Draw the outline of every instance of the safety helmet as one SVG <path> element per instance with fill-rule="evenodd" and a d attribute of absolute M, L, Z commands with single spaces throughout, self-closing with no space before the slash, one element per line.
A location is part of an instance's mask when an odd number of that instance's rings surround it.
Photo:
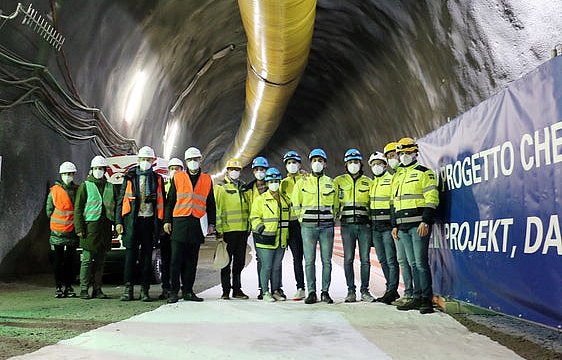
<path fill-rule="evenodd" d="M 295 160 L 299 162 L 302 162 L 302 158 L 301 157 L 296 151 L 292 150 L 291 150 L 284 154 L 283 158 L 283 162 L 285 163 L 289 160 Z"/>
<path fill-rule="evenodd" d="M 352 160 L 358 160 L 362 161 L 363 159 L 362 155 L 358 149 L 353 148 L 346 150 L 344 157 L 344 162 L 346 162 Z"/>
<path fill-rule="evenodd" d="M 264 180 L 267 182 L 268 181 L 276 180 L 280 180 L 282 179 L 282 175 L 280 171 L 276 168 L 274 167 L 272 167 L 267 169 Z"/>
<path fill-rule="evenodd" d="M 91 163 L 90 168 L 97 167 L 108 167 L 106 159 L 102 156 L 98 155 L 99 156 L 95 156 L 91 161 Z"/>
<path fill-rule="evenodd" d="M 148 146 L 143 146 L 143 147 L 139 149 L 138 156 L 140 158 L 156 158 L 154 150 L 150 147 Z"/>
<path fill-rule="evenodd" d="M 252 162 L 252 169 L 256 168 L 257 167 L 269 168 L 269 164 L 267 159 L 266 158 L 262 156 L 257 156 Z"/>
<path fill-rule="evenodd" d="M 202 157 L 202 155 L 199 149 L 194 147 L 191 147 L 187 149 L 184 154 L 184 159 L 189 159 L 193 158 Z"/>
<path fill-rule="evenodd" d="M 324 150 L 319 148 L 314 148 L 309 154 L 309 160 L 310 160 L 314 157 L 322 157 L 325 161 L 329 160 L 327 158 L 327 156 Z"/>
<path fill-rule="evenodd" d="M 242 169 L 242 165 L 239 159 L 237 158 L 232 158 L 226 162 L 226 168 L 233 168 Z"/>
<path fill-rule="evenodd" d="M 383 153 L 377 151 L 376 153 L 371 154 L 368 161 L 369 165 L 372 165 L 373 161 L 378 160 L 380 160 L 386 163 L 387 161 Z"/>
<path fill-rule="evenodd" d="M 392 151 L 396 151 L 396 148 L 398 144 L 397 142 L 391 142 L 387 144 L 386 144 L 384 148 L 383 152 L 385 156 L 390 152 Z"/>
<path fill-rule="evenodd" d="M 408 152 L 406 153 L 418 151 L 418 146 L 415 142 L 413 138 L 406 137 L 399 140 L 396 147 L 396 151 L 401 152 Z"/>
<path fill-rule="evenodd" d="M 59 168 L 59 172 L 60 174 L 65 173 L 73 173 L 77 172 L 77 168 L 76 167 L 72 162 L 66 161 L 61 164 Z"/>
<path fill-rule="evenodd" d="M 171 158 L 168 163 L 168 167 L 175 166 L 180 166 L 183 170 L 184 166 L 182 160 L 181 160 L 177 158 Z"/>

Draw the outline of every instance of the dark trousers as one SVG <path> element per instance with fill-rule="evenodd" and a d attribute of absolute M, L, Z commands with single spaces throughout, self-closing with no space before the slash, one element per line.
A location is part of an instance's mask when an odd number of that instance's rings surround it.
<path fill-rule="evenodd" d="M 166 290 L 170 290 L 170 277 L 171 255 L 171 243 L 169 234 L 164 234 L 160 239 L 160 246 L 161 266 L 162 264 L 161 273 L 161 283 L 162 289 Z"/>
<path fill-rule="evenodd" d="M 150 285 L 152 274 L 152 262 L 154 219 L 153 217 L 137 217 L 135 224 L 133 246 L 125 249 L 125 258 L 124 279 L 125 283 L 134 284 L 134 274 L 136 262 L 139 257 L 139 247 L 140 249 L 140 257 L 139 261 L 141 270 L 141 284 L 144 288 Z"/>
<path fill-rule="evenodd" d="M 233 231 L 224 233 L 224 240 L 227 245 L 227 250 L 230 260 L 228 265 L 221 269 L 221 281 L 223 292 L 229 292 L 231 288 L 235 291 L 241 290 L 241 273 L 244 267 L 245 263 L 246 246 L 248 234 L 246 231 Z M 232 264 L 232 286 L 230 280 L 231 268 Z"/>
<path fill-rule="evenodd" d="M 178 294 L 180 287 L 180 275 L 183 286 L 184 295 L 187 294 L 193 293 L 193 287 L 196 275 L 200 243 L 172 241 L 171 244 L 171 269 L 170 273 L 171 277 L 171 292 Z"/>
<path fill-rule="evenodd" d="M 296 283 L 297 289 L 305 289 L 304 275 L 303 262 L 304 256 L 303 247 L 303 243 L 300 224 L 297 220 L 289 222 L 289 230 L 288 245 L 292 253 L 293 259 L 293 264 Z"/>
<path fill-rule="evenodd" d="M 54 256 L 53 260 L 55 280 L 56 286 L 58 288 L 63 286 L 70 287 L 74 281 L 76 276 L 75 269 L 73 265 L 76 250 L 76 246 L 54 245 Z"/>

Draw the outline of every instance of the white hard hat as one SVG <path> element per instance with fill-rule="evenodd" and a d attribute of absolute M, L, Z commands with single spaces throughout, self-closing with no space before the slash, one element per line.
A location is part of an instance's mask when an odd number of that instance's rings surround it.
<path fill-rule="evenodd" d="M 90 167 L 92 168 L 95 167 L 108 167 L 106 159 L 102 156 L 98 155 L 99 156 L 96 156 L 92 159 Z"/>
<path fill-rule="evenodd" d="M 184 159 L 196 158 L 197 157 L 202 157 L 200 150 L 194 147 L 191 147 L 186 150 L 184 155 Z"/>
<path fill-rule="evenodd" d="M 184 166 L 182 160 L 181 160 L 177 158 L 171 158 L 168 163 L 168 167 L 173 166 L 181 166 L 183 170 Z"/>
<path fill-rule="evenodd" d="M 139 149 L 138 156 L 138 157 L 149 158 L 156 158 L 154 150 L 151 147 L 147 146 L 143 146 L 143 147 Z"/>
<path fill-rule="evenodd" d="M 385 163 L 387 163 L 387 161 L 383 153 L 378 151 L 370 155 L 369 161 L 368 162 L 370 166 L 374 160 L 380 160 L 384 162 Z"/>
<path fill-rule="evenodd" d="M 61 164 L 59 168 L 59 172 L 60 174 L 65 173 L 73 173 L 77 172 L 77 169 L 75 165 L 71 162 L 66 161 Z"/>

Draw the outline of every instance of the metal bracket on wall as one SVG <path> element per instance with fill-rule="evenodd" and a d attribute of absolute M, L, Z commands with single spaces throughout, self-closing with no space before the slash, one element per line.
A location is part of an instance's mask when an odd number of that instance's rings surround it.
<path fill-rule="evenodd" d="M 27 25 L 42 37 L 52 46 L 58 51 L 60 51 L 65 39 L 55 28 L 34 9 L 33 9 L 31 3 L 26 11 L 19 2 L 16 9 L 11 15 L 2 15 L 3 12 L 0 9 L 0 18 L 8 20 L 15 19 L 21 12 L 24 16 L 22 24 Z"/>

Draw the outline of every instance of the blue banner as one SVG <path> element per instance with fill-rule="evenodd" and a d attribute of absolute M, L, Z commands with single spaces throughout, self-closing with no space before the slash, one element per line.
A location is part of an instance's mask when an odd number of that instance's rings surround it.
<path fill-rule="evenodd" d="M 436 293 L 500 312 L 562 329 L 562 218 L 561 214 L 562 194 L 562 57 L 556 57 L 520 79 L 512 83 L 504 90 L 420 140 L 420 162 L 440 174 L 441 199 L 439 220 L 434 228 L 430 257 Z"/>

